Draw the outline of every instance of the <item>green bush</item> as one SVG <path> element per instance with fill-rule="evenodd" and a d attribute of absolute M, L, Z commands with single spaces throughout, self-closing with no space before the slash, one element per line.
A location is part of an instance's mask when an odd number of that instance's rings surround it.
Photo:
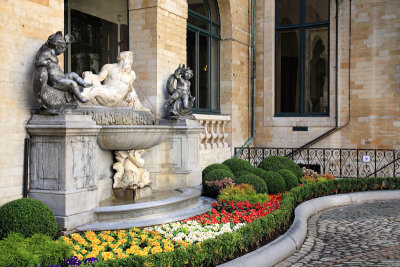
<path fill-rule="evenodd" d="M 229 171 L 222 169 L 216 169 L 209 172 L 209 173 L 204 176 L 203 177 L 203 186 L 206 180 L 207 181 L 212 181 L 221 180 L 225 178 L 230 178 L 235 179 L 235 175 L 230 171 Z"/>
<path fill-rule="evenodd" d="M 246 201 L 246 200 L 251 203 L 258 203 L 256 202 L 263 203 L 264 203 L 270 200 L 267 194 L 257 194 L 253 187 L 253 186 L 246 184 L 242 184 L 231 187 L 230 187 L 223 189 L 218 197 L 218 200 L 225 199 L 223 200 L 229 201 L 233 201 L 237 202 L 242 201 Z"/>
<path fill-rule="evenodd" d="M 55 237 L 58 231 L 58 227 L 57 222 L 53 213 L 45 204 L 35 199 L 24 198 L 9 202 L 0 207 L 0 238 L 3 238 L 12 232 L 20 233 L 25 237 L 30 237 L 37 233 L 48 235 L 50 237 Z"/>
<path fill-rule="evenodd" d="M 236 177 L 238 172 L 246 170 L 251 172 L 254 168 L 249 162 L 242 159 L 232 158 L 227 160 L 226 160 L 222 163 L 227 166 L 228 166 L 235 175 Z"/>
<path fill-rule="evenodd" d="M 285 181 L 281 175 L 277 172 L 271 171 L 267 171 L 265 180 L 267 184 L 268 188 L 270 194 L 275 194 L 284 193 L 286 188 L 286 184 Z"/>
<path fill-rule="evenodd" d="M 257 176 L 253 174 L 245 174 L 243 175 L 238 177 L 234 179 L 234 182 L 237 184 L 248 184 L 253 186 L 257 193 L 267 193 L 268 195 L 268 188 L 264 180 Z"/>
<path fill-rule="evenodd" d="M 266 183 L 268 188 L 269 194 L 277 194 L 285 192 L 286 186 L 285 182 L 281 176 L 277 172 L 267 171 L 264 170 L 260 168 L 253 168 L 253 173 L 263 179 Z"/>
<path fill-rule="evenodd" d="M 0 266 L 46 266 L 62 264 L 66 258 L 72 256 L 72 248 L 63 242 L 55 241 L 48 236 L 41 234 L 36 234 L 28 238 L 24 238 L 22 234 L 16 233 L 11 233 L 5 239 L 0 241 Z"/>
<path fill-rule="evenodd" d="M 277 173 L 281 175 L 285 182 L 286 186 L 286 190 L 288 191 L 293 188 L 298 186 L 299 184 L 299 183 L 296 177 L 291 171 L 284 169 L 283 170 L 279 170 Z"/>
<path fill-rule="evenodd" d="M 216 164 L 212 164 L 206 167 L 202 172 L 202 177 L 203 177 L 209 173 L 209 172 L 214 170 L 217 169 L 223 169 L 230 172 L 232 171 L 227 166 L 223 164 L 215 163 Z"/>
<path fill-rule="evenodd" d="M 285 157 L 281 156 L 270 156 L 262 161 L 258 166 L 258 167 L 263 169 L 267 171 L 278 171 L 284 169 L 290 170 L 293 174 L 295 174 L 296 178 L 299 179 L 301 178 L 303 174 L 301 169 L 296 163 L 289 159 Z"/>
<path fill-rule="evenodd" d="M 248 171 L 250 170 L 244 170 L 240 171 L 236 173 L 236 177 L 237 177 L 249 174 L 253 174 L 255 173 Z"/>

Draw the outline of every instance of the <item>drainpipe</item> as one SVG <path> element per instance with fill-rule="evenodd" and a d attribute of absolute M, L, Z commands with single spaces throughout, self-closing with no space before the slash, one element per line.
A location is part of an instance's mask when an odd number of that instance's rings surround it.
<path fill-rule="evenodd" d="M 27 198 L 28 197 L 29 179 L 29 167 L 30 155 L 31 139 L 27 138 L 25 138 L 24 143 L 24 157 L 23 176 L 23 198 Z"/>
<path fill-rule="evenodd" d="M 253 0 L 252 3 L 253 8 L 252 15 L 252 78 L 251 76 L 252 82 L 252 112 L 251 131 L 251 135 L 249 138 L 241 148 L 238 153 L 235 154 L 233 158 L 239 158 L 245 148 L 246 148 L 254 141 L 255 137 L 255 110 L 256 104 L 255 106 L 256 96 L 256 0 Z"/>
<path fill-rule="evenodd" d="M 338 14 L 338 0 L 336 0 L 336 69 L 335 82 L 336 90 L 335 88 L 336 93 L 335 97 L 336 105 L 336 116 L 335 127 L 329 130 L 323 134 L 312 140 L 300 147 L 295 150 L 288 155 L 290 156 L 298 151 L 308 147 L 316 143 L 325 138 L 333 133 L 338 131 L 349 125 L 350 120 L 351 102 L 350 104 L 351 98 L 350 90 L 351 64 L 351 48 L 352 42 L 351 38 L 352 38 L 351 18 L 352 14 L 351 10 L 352 4 L 352 0 L 348 1 L 350 6 L 349 9 L 350 14 L 349 15 L 349 71 L 348 75 L 349 79 L 348 84 L 349 91 L 348 98 L 349 103 L 348 110 L 348 117 L 347 121 L 344 125 L 339 127 L 338 116 L 339 113 L 338 108 L 338 50 L 338 31 L 339 22 L 338 24 L 339 19 Z"/>

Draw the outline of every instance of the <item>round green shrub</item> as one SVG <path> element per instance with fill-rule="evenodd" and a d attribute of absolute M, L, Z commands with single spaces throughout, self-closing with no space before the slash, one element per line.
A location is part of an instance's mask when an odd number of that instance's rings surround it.
<path fill-rule="evenodd" d="M 276 172 L 270 171 L 266 171 L 260 168 L 254 168 L 253 173 L 263 179 L 266 183 L 270 194 L 277 194 L 282 193 L 285 191 L 286 185 L 284 180 L 281 176 L 281 175 Z"/>
<path fill-rule="evenodd" d="M 237 172 L 235 176 L 237 177 L 248 174 L 254 174 L 254 173 L 247 170 L 244 170 Z"/>
<path fill-rule="evenodd" d="M 236 174 L 241 171 L 246 170 L 251 172 L 254 168 L 249 162 L 242 159 L 232 158 L 227 160 L 226 160 L 222 163 L 225 165 L 230 168 L 231 171 L 237 176 Z"/>
<path fill-rule="evenodd" d="M 216 164 L 212 164 L 208 166 L 202 171 L 202 175 L 203 177 L 209 173 L 209 172 L 214 170 L 217 169 L 223 169 L 230 172 L 232 171 L 227 166 L 223 164 L 215 163 Z"/>
<path fill-rule="evenodd" d="M 280 170 L 277 172 L 281 175 L 285 182 L 286 186 L 286 190 L 288 191 L 293 188 L 298 186 L 299 184 L 297 177 L 290 171 L 288 170 L 282 169 L 284 170 Z"/>
<path fill-rule="evenodd" d="M 50 208 L 40 201 L 34 199 L 24 198 L 9 202 L 0 207 L 0 238 L 7 237 L 12 232 L 19 233 L 26 237 L 30 237 L 37 233 L 46 235 L 50 237 L 55 237 L 57 233 L 58 229 L 56 218 Z"/>
<path fill-rule="evenodd" d="M 222 169 L 216 169 L 211 171 L 204 176 L 203 177 L 202 182 L 203 180 L 203 186 L 205 181 L 212 181 L 221 180 L 225 178 L 232 178 L 233 180 L 235 179 L 235 175 L 229 170 L 229 171 Z"/>
<path fill-rule="evenodd" d="M 266 175 L 265 180 L 267 184 L 268 188 L 270 194 L 275 194 L 284 193 L 286 188 L 286 184 L 284 179 L 282 177 L 278 172 L 270 171 L 266 171 Z"/>
<path fill-rule="evenodd" d="M 258 166 L 258 167 L 263 169 L 267 171 L 278 171 L 284 169 L 290 170 L 293 174 L 295 174 L 296 178 L 299 179 L 303 176 L 302 171 L 300 167 L 293 161 L 288 158 L 281 156 L 270 156 L 262 161 Z"/>
<path fill-rule="evenodd" d="M 245 174 L 234 179 L 235 184 L 248 184 L 253 186 L 257 193 L 267 193 L 268 195 L 268 189 L 267 185 L 263 179 L 259 177 L 254 174 L 248 173 L 250 174 Z"/>

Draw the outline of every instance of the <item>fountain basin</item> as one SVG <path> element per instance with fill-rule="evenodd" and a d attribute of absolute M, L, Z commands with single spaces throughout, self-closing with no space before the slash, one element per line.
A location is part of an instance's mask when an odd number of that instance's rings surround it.
<path fill-rule="evenodd" d="M 154 125 L 102 125 L 97 136 L 97 140 L 98 144 L 102 149 L 109 150 L 122 150 L 124 151 L 131 150 L 148 149 L 159 144 L 163 142 L 167 139 L 168 135 L 171 131 L 171 127 L 166 126 Z"/>

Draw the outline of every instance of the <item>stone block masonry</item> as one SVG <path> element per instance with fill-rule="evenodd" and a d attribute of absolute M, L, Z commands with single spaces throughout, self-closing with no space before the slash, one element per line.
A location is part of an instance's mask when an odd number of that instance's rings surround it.
<path fill-rule="evenodd" d="M 9 201 L 22 197 L 23 164 L 24 160 L 24 140 L 27 136 L 25 126 L 30 117 L 30 109 L 35 107 L 32 89 L 32 81 L 33 61 L 37 51 L 49 35 L 64 28 L 64 1 L 58 0 L 9 0 L 0 2 L 0 55 L 1 59 L 0 72 L 0 129 L 1 133 L 0 144 L 1 153 L 0 158 L 0 206 Z"/>

